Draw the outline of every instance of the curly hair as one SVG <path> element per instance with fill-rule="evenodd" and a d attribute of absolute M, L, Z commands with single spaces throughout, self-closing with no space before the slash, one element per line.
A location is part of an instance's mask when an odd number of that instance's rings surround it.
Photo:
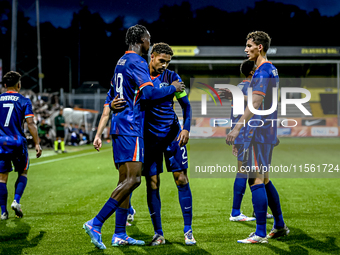
<path fill-rule="evenodd" d="M 262 31 L 254 31 L 256 32 L 252 32 L 247 35 L 246 40 L 253 39 L 253 42 L 257 45 L 263 44 L 263 49 L 265 53 L 266 53 L 270 46 L 271 40 L 271 39 L 268 34 Z"/>
<path fill-rule="evenodd" d="M 132 26 L 127 30 L 127 31 L 125 39 L 125 43 L 128 45 L 133 45 L 138 43 L 142 43 L 141 38 L 149 31 L 142 25 L 136 24 L 138 25 Z"/>
<path fill-rule="evenodd" d="M 20 81 L 21 77 L 21 76 L 18 72 L 14 71 L 10 71 L 6 73 L 3 77 L 2 83 L 6 85 L 6 87 L 13 87 Z"/>
<path fill-rule="evenodd" d="M 155 52 L 155 53 L 160 54 L 167 54 L 173 56 L 173 51 L 169 45 L 165 43 L 161 42 L 159 43 L 157 43 L 153 45 L 151 52 L 151 54 Z"/>
<path fill-rule="evenodd" d="M 240 67 L 240 72 L 246 77 L 248 77 L 250 75 L 251 71 L 255 70 L 254 69 L 255 63 L 254 61 L 251 61 L 247 59 L 243 61 Z"/>

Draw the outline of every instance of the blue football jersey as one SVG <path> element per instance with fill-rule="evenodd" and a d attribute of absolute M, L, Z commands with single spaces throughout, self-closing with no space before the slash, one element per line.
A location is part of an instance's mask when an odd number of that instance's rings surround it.
<path fill-rule="evenodd" d="M 141 90 L 146 86 L 151 85 L 153 86 L 150 75 L 147 63 L 144 58 L 132 51 L 128 51 L 118 60 L 111 83 L 111 87 L 107 95 L 106 101 L 104 106 L 108 106 L 109 102 L 113 100 L 117 94 L 120 98 L 124 98 L 126 102 L 126 106 L 123 111 L 112 114 L 111 127 L 110 134 L 143 137 L 144 112 L 141 108 L 140 99 Z"/>
<path fill-rule="evenodd" d="M 1 110 L 0 119 L 0 136 L 8 136 L 17 138 L 20 136 L 25 139 L 23 128 L 25 118 L 32 117 L 34 116 L 30 99 L 26 98 L 20 94 L 16 92 L 12 91 L 7 92 L 0 95 L 0 112 Z"/>
<path fill-rule="evenodd" d="M 155 135 L 161 137 L 165 137 L 170 130 L 173 124 L 178 124 L 178 118 L 174 110 L 174 100 L 173 102 L 174 94 L 178 99 L 188 95 L 184 92 L 176 92 L 173 94 L 160 99 L 154 100 L 149 100 L 145 103 L 146 107 L 145 116 L 145 132 L 150 132 Z M 155 88 L 160 88 L 164 86 L 169 86 L 172 82 L 177 80 L 182 81 L 179 75 L 176 73 L 167 69 L 163 73 L 155 77 L 151 77 L 153 83 Z"/>
<path fill-rule="evenodd" d="M 263 96 L 263 100 L 261 105 L 258 110 L 269 110 L 272 106 L 273 99 L 273 95 L 272 88 L 279 88 L 279 79 L 278 72 L 275 66 L 271 62 L 267 61 L 262 64 L 258 66 L 253 76 L 250 86 L 253 94 L 257 94 Z M 253 115 L 252 120 L 258 119 L 263 121 L 254 121 L 250 124 L 253 126 L 261 126 L 259 127 L 251 127 L 247 124 L 246 134 L 247 138 L 253 138 L 255 142 L 260 143 L 275 144 L 277 140 L 277 107 L 274 112 L 268 115 Z"/>
<path fill-rule="evenodd" d="M 248 80 L 244 80 L 236 86 L 240 89 L 244 95 L 248 95 L 248 88 L 250 84 L 250 81 Z M 231 115 L 230 119 L 232 120 L 232 129 L 234 128 L 237 122 L 238 122 L 242 115 L 234 115 L 233 112 L 233 102 L 232 100 L 231 107 Z M 234 142 L 234 144 L 243 144 L 244 142 L 244 133 L 245 127 L 242 127 L 239 134 L 236 138 Z M 245 103 L 245 109 L 247 105 Z"/>

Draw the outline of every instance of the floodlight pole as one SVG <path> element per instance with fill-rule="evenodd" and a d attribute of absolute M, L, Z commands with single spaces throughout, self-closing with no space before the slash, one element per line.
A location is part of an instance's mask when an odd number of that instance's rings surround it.
<path fill-rule="evenodd" d="M 11 57 L 10 62 L 11 60 L 10 66 L 10 70 L 15 71 L 16 71 L 16 67 L 17 47 L 17 12 L 18 0 L 12 0 L 12 19 L 11 38 Z"/>
<path fill-rule="evenodd" d="M 36 0 L 36 16 L 37 34 L 37 49 L 38 53 L 37 57 L 38 61 L 38 74 L 39 90 L 40 95 L 43 91 L 42 82 L 43 76 L 41 64 L 41 55 L 40 38 L 40 25 L 39 8 L 39 0 Z"/>

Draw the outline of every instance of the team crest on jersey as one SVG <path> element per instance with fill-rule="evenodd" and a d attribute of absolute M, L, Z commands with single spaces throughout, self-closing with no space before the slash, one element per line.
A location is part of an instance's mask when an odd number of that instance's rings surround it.
<path fill-rule="evenodd" d="M 126 62 L 126 59 L 120 59 L 117 64 L 117 65 L 121 65 L 124 66 Z"/>
<path fill-rule="evenodd" d="M 165 82 L 161 83 L 160 82 L 159 87 L 162 88 L 164 86 L 169 86 L 169 84 Z"/>

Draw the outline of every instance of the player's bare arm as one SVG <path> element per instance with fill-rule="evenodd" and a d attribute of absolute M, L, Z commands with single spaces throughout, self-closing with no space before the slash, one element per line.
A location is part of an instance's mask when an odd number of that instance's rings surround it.
<path fill-rule="evenodd" d="M 239 134 L 240 131 L 243 126 L 243 123 L 247 123 L 253 116 L 254 114 L 250 111 L 248 106 L 247 106 L 244 113 L 240 119 L 239 118 L 238 124 L 236 124 L 234 128 L 226 137 L 226 143 L 229 145 L 233 144 L 234 141 Z M 257 110 L 260 106 L 262 102 L 263 98 L 261 95 L 253 94 L 253 107 Z"/>
<path fill-rule="evenodd" d="M 34 122 L 33 117 L 28 117 L 30 118 L 26 118 L 26 120 L 29 131 L 33 138 L 33 140 L 35 144 L 36 153 L 36 157 L 39 158 L 41 156 L 42 152 L 41 145 L 40 147 L 38 133 L 37 128 Z"/>
<path fill-rule="evenodd" d="M 102 147 L 102 143 L 101 136 L 105 127 L 106 127 L 107 123 L 109 119 L 110 113 L 110 108 L 108 107 L 104 107 L 103 113 L 100 120 L 98 127 L 97 132 L 94 139 L 93 144 L 94 148 L 99 152 L 100 148 Z"/>
<path fill-rule="evenodd" d="M 185 89 L 185 85 L 184 82 L 179 82 L 179 80 L 175 80 L 177 81 L 174 81 L 170 84 L 174 86 L 175 86 L 176 90 L 176 92 L 181 92 Z"/>

